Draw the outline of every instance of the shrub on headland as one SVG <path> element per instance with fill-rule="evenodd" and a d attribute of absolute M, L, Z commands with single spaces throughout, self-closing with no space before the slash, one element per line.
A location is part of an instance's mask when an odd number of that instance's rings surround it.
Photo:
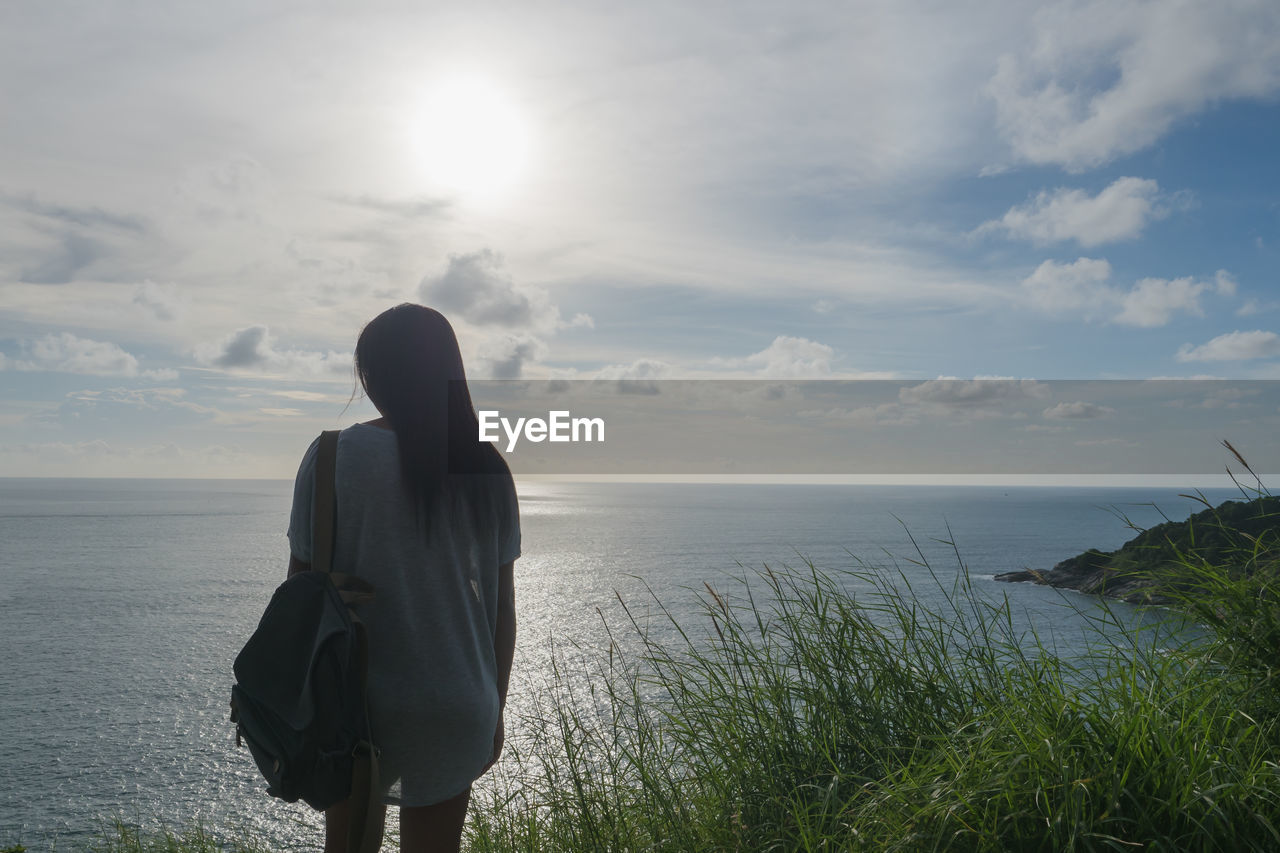
<path fill-rule="evenodd" d="M 1121 599 L 1131 603 L 1186 604 L 1204 592 L 1217 590 L 1223 578 L 1240 579 L 1258 570 L 1272 570 L 1280 555 L 1280 497 L 1259 495 L 1214 506 L 1199 494 L 1183 496 L 1203 503 L 1206 508 L 1183 521 L 1169 521 L 1143 530 L 1125 519 L 1138 533 L 1112 553 L 1093 549 L 1062 561 L 1049 570 L 1028 569 L 996 575 L 996 580 L 1010 582 L 1028 581 Z M 1199 565 L 1211 567 L 1207 575 L 1198 570 Z"/>

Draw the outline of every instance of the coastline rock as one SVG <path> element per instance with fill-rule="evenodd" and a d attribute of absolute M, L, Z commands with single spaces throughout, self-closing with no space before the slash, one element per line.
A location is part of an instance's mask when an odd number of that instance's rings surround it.
<path fill-rule="evenodd" d="M 1029 582 L 1115 598 L 1138 604 L 1169 604 L 1195 586 L 1195 580 L 1187 570 L 1187 563 L 1247 567 L 1271 551 L 1280 551 L 1280 497 L 1266 496 L 1247 501 L 1228 501 L 1215 508 L 1206 509 L 1180 522 L 1167 522 L 1143 531 L 1115 551 L 1105 552 L 1094 549 L 1062 561 L 1046 571 L 1029 569 L 995 575 L 995 580 L 1005 582 Z"/>

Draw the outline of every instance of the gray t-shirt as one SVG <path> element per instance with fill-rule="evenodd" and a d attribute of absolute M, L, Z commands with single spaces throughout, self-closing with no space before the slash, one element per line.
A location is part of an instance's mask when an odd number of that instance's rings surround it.
<path fill-rule="evenodd" d="M 517 559 L 521 548 L 516 496 L 511 477 L 486 475 L 496 493 L 494 517 L 477 518 L 470 505 L 447 494 L 436 497 L 429 519 L 408 497 L 402 482 L 396 436 L 391 430 L 359 423 L 340 432 L 336 463 L 336 521 L 333 570 L 365 578 L 375 586 L 375 601 L 357 606 L 369 637 L 369 704 L 373 738 L 381 751 L 380 771 L 388 805 L 421 806 L 446 800 L 470 786 L 490 757 L 499 708 L 494 640 L 497 619 L 498 567 Z M 318 438 L 307 451 L 299 468 L 288 535 L 293 556 L 311 563 L 314 483 Z"/>

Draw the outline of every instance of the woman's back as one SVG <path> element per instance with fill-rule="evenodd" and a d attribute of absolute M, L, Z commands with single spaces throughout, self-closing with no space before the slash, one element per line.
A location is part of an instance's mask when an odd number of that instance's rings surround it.
<path fill-rule="evenodd" d="M 359 575 L 374 584 L 377 600 L 358 608 L 369 635 L 369 705 L 374 738 L 382 752 L 381 769 L 385 783 L 394 783 L 386 802 L 410 807 L 437 802 L 457 794 L 474 780 L 491 757 L 499 709 L 494 641 L 498 617 L 498 567 L 517 558 L 520 546 L 516 499 L 510 475 L 480 475 L 479 488 L 459 493 L 456 480 L 447 482 L 426 513 L 405 486 L 395 432 L 378 426 L 358 423 L 340 433 L 336 466 L 335 571 Z M 315 444 L 304 457 L 299 472 L 289 536 L 294 556 L 310 562 L 312 485 L 314 481 Z"/>

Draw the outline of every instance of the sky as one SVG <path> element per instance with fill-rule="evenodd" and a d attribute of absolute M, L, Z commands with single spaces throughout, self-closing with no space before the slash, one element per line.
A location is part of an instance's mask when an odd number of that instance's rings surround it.
<path fill-rule="evenodd" d="M 0 8 L 0 476 L 290 477 L 315 433 L 375 415 L 353 386 L 350 353 L 362 324 L 402 300 L 437 306 L 455 323 L 473 380 L 895 379 L 899 405 L 928 396 L 939 378 L 991 381 L 990 388 L 1062 388 L 1053 380 L 1280 379 L 1280 3 L 1221 0 L 1066 2 L 758 2 L 184 3 L 47 1 Z M 1007 429 L 1047 432 L 1074 455 L 1122 428 L 1114 402 L 1039 393 Z M 1279 413 L 1272 395 L 1240 392 L 1218 438 L 1264 435 Z M 939 426 L 972 424 L 951 406 L 934 406 Z"/>

